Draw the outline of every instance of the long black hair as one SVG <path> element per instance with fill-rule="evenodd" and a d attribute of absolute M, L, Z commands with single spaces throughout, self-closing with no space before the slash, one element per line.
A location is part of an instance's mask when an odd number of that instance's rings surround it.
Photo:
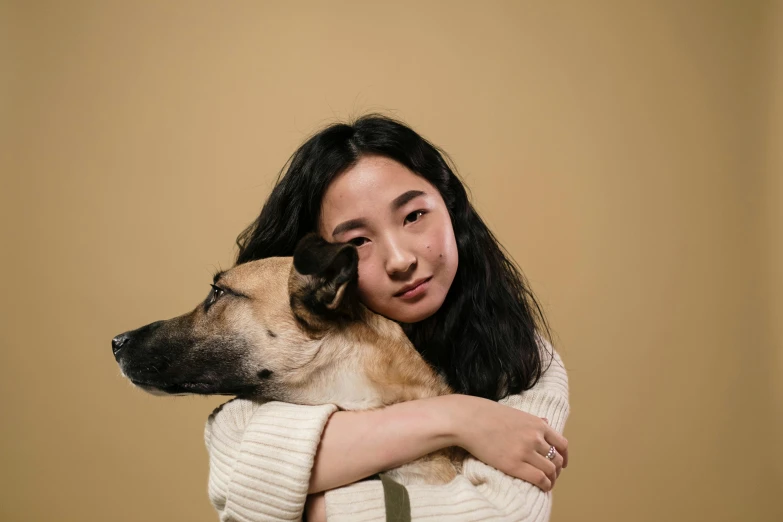
<path fill-rule="evenodd" d="M 395 160 L 436 187 L 448 208 L 456 240 L 459 259 L 457 273 L 442 306 L 434 315 L 420 322 L 402 325 L 407 335 L 425 359 L 443 374 L 455 392 L 495 399 L 531 388 L 544 372 L 540 349 L 544 344 L 540 334 L 551 338 L 545 316 L 524 278 L 470 203 L 464 186 L 444 159 L 447 155 L 403 123 L 381 115 L 369 114 L 349 124 L 341 123 L 331 125 L 312 136 L 291 156 L 257 219 L 237 237 L 237 264 L 272 256 L 291 256 L 298 241 L 309 232 L 317 230 L 322 198 L 328 185 L 336 176 L 350 168 L 364 155 L 381 155 Z"/>

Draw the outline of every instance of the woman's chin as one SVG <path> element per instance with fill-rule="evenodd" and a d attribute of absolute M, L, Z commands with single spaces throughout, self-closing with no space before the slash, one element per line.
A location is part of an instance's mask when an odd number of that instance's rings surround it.
<path fill-rule="evenodd" d="M 385 313 L 380 314 L 395 321 L 402 323 L 416 323 L 424 320 L 435 314 L 440 307 L 439 303 L 426 302 L 429 300 L 423 300 L 416 303 L 406 303 L 387 310 Z"/>

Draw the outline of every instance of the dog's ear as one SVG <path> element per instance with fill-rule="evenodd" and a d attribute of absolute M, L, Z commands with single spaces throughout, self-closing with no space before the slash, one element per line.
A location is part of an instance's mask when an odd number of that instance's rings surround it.
<path fill-rule="evenodd" d="M 358 310 L 358 297 L 356 289 L 358 277 L 358 254 L 354 246 L 346 243 L 330 243 L 315 234 L 310 234 L 301 239 L 294 252 L 293 267 L 289 281 L 289 288 L 292 309 L 299 320 L 316 330 L 325 321 L 343 318 L 354 319 Z"/>

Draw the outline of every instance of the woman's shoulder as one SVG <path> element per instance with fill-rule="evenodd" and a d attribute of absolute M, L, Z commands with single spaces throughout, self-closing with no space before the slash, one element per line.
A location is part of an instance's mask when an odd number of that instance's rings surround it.
<path fill-rule="evenodd" d="M 537 384 L 531 389 L 540 388 L 546 388 L 555 391 L 559 391 L 567 397 L 568 395 L 568 378 L 565 365 L 559 352 L 553 346 L 549 340 L 539 335 L 538 338 L 541 351 L 542 368 L 543 370 L 542 375 Z"/>
<path fill-rule="evenodd" d="M 570 413 L 568 377 L 561 357 L 548 341 L 541 339 L 542 363 L 543 372 L 536 384 L 529 389 L 517 394 L 507 396 L 499 401 L 500 403 L 546 419 L 555 430 L 562 433 L 567 419 Z"/>
<path fill-rule="evenodd" d="M 544 400 L 544 397 L 555 398 L 568 402 L 569 392 L 569 386 L 568 377 L 565 365 L 561 356 L 549 340 L 537 333 L 537 339 L 540 351 L 542 374 L 533 387 L 518 394 L 510 395 L 499 402 L 510 405 L 514 405 L 521 402 L 529 402 L 533 400 Z"/>
<path fill-rule="evenodd" d="M 564 363 L 560 354 L 553 346 L 551 342 L 545 337 L 537 333 L 536 335 L 541 355 L 542 367 L 547 371 L 552 365 L 556 365 L 565 371 Z"/>

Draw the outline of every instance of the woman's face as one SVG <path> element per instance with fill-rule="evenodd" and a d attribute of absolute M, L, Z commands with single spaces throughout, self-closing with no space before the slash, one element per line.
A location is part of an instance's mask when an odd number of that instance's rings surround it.
<path fill-rule="evenodd" d="M 364 156 L 351 168 L 341 174 L 328 186 L 322 201 L 319 233 L 330 242 L 348 242 L 355 245 L 359 253 L 359 291 L 362 302 L 373 311 L 396 321 L 407 323 L 420 321 L 434 314 L 443 303 L 457 271 L 458 257 L 456 242 L 448 210 L 437 188 L 396 161 L 380 156 Z"/>

